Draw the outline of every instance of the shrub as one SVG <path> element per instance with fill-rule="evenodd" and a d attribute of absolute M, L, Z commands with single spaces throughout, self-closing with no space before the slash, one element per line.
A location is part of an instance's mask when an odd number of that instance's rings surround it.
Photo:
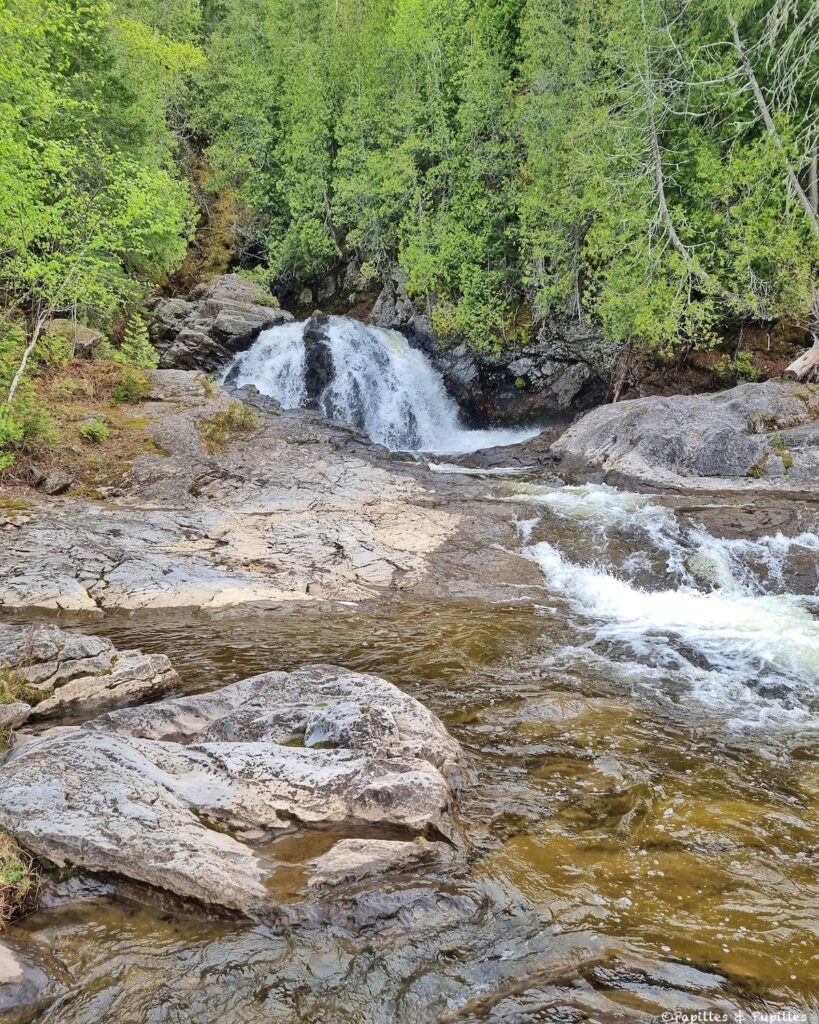
<path fill-rule="evenodd" d="M 101 351 L 105 356 L 125 365 L 144 370 L 156 369 L 159 363 L 159 354 L 151 343 L 144 320 L 140 316 L 135 316 L 128 322 L 122 342 L 118 347 L 107 346 Z"/>
<path fill-rule="evenodd" d="M 206 444 L 213 447 L 222 447 L 228 444 L 236 435 L 255 430 L 259 424 L 258 415 L 254 409 L 239 401 L 233 401 L 227 410 L 215 414 L 200 425 L 200 433 Z"/>
<path fill-rule="evenodd" d="M 80 426 L 79 431 L 82 440 L 90 444 L 98 444 L 106 440 L 109 436 L 109 429 L 106 423 L 101 420 L 95 419 L 85 422 Z"/>
<path fill-rule="evenodd" d="M 202 387 L 206 397 L 210 398 L 218 391 L 218 384 L 212 374 L 208 373 L 198 373 L 195 379 Z"/>
<path fill-rule="evenodd" d="M 35 903 L 40 884 L 40 880 L 29 857 L 23 853 L 10 836 L 0 831 L 0 932 L 11 921 L 20 916 Z"/>
<path fill-rule="evenodd" d="M 121 379 L 114 388 L 113 395 L 113 401 L 114 405 L 125 404 L 138 404 L 143 401 L 147 394 L 148 388 L 148 382 L 144 375 L 134 372 L 127 372 Z"/>
<path fill-rule="evenodd" d="M 58 441 L 59 437 L 57 429 L 40 401 L 36 399 L 27 387 L 20 387 L 11 406 L 7 404 L 0 405 L 0 472 L 8 468 L 19 454 L 42 455 L 54 447 Z"/>

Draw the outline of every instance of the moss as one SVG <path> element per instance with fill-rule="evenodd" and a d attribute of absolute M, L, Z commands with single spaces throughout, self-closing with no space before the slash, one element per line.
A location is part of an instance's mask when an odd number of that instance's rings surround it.
<path fill-rule="evenodd" d="M 0 932 L 10 922 L 20 917 L 35 905 L 41 881 L 32 861 L 6 833 L 0 832 Z"/>

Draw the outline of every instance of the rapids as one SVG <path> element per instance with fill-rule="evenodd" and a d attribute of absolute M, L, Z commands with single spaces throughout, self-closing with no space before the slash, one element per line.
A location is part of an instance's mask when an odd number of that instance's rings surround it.
<path fill-rule="evenodd" d="M 374 441 L 393 450 L 460 454 L 483 448 L 513 444 L 536 435 L 539 430 L 469 430 L 461 424 L 458 407 L 445 390 L 443 379 L 423 353 L 411 347 L 400 332 L 368 326 L 344 317 L 330 317 L 326 330 L 335 374 L 318 397 L 318 406 L 327 416 L 361 428 Z M 265 330 L 247 352 L 240 354 L 224 376 L 237 386 L 254 385 L 261 393 L 273 397 L 287 410 L 306 405 L 304 323 L 292 323 Z"/>

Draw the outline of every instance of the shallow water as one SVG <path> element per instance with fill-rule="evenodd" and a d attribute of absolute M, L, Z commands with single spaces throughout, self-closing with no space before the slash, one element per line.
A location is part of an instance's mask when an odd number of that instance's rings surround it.
<path fill-rule="evenodd" d="M 109 636 L 120 645 L 170 653 L 188 693 L 267 670 L 326 661 L 386 676 L 431 707 L 465 746 L 476 769 L 476 781 L 457 810 L 471 850 L 467 864 L 437 875 L 386 879 L 362 898 L 401 904 L 385 927 L 353 933 L 344 926 L 344 898 L 268 928 L 228 922 L 130 890 L 125 901 L 105 895 L 43 909 L 16 929 L 46 943 L 77 978 L 77 988 L 36 1019 L 53 1024 L 289 1021 L 350 1022 L 658 1020 L 675 1011 L 794 1010 L 819 1020 L 819 631 L 814 577 L 819 541 L 810 514 L 786 535 L 720 538 L 672 501 L 592 487 L 565 488 L 487 478 L 496 500 L 525 500 L 533 515 L 519 524 L 522 549 L 545 570 L 539 605 L 396 599 L 365 605 L 311 607 L 217 618 L 145 616 L 60 621 Z M 327 848 L 330 835 L 305 832 L 270 845 L 277 894 L 298 911 L 303 861 Z"/>

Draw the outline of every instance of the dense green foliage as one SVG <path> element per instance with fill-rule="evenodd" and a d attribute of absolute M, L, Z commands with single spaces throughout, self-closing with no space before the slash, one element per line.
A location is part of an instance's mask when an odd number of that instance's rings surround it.
<path fill-rule="evenodd" d="M 116 331 L 102 353 L 147 369 L 156 362 L 138 313 L 147 291 L 182 262 L 194 225 L 193 185 L 234 196 L 255 275 L 278 290 L 293 291 L 353 262 L 374 286 L 400 265 L 412 295 L 431 312 L 437 329 L 485 346 L 523 335 L 550 310 L 601 318 L 609 338 L 657 349 L 707 344 L 736 323 L 782 318 L 817 322 L 819 93 L 819 8 L 813 0 L 210 0 L 0 0 L 0 401 L 17 392 L 0 407 L 0 466 L 14 448 L 49 444 L 46 422 L 32 404 L 31 372 L 67 357 L 46 330 L 55 314 Z"/>
<path fill-rule="evenodd" d="M 36 369 L 37 361 L 55 362 L 46 325 L 58 313 L 106 326 L 123 317 L 124 309 L 141 301 L 150 285 L 181 262 L 192 226 L 193 206 L 180 167 L 191 78 L 202 60 L 197 44 L 201 18 L 198 1 L 162 3 L 157 0 L 0 0 L 0 400 L 15 399 L 0 406 L 0 469 L 11 460 L 10 452 L 43 441 L 42 411 L 34 417 L 26 371 Z"/>
<path fill-rule="evenodd" d="M 609 336 L 664 349 L 679 342 L 708 343 L 721 327 L 744 319 L 809 316 L 819 251 L 819 231 L 789 182 L 789 172 L 817 208 L 810 181 L 819 124 L 813 99 L 819 79 L 819 14 L 812 0 L 428 0 L 227 0 L 204 66 L 200 129 L 212 139 L 210 155 L 222 186 L 233 185 L 252 216 L 251 235 L 263 248 L 277 283 L 313 281 L 351 255 L 376 277 L 398 262 L 407 274 L 410 292 L 434 306 L 437 328 L 467 335 L 477 345 L 504 338 L 533 316 L 557 309 L 601 315 Z M 744 52 L 772 117 L 767 127 L 743 63 Z"/>

